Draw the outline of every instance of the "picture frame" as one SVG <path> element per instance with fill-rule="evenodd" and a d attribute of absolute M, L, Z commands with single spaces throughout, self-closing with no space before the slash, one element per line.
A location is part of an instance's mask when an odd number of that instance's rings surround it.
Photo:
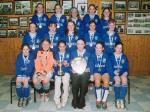
<path fill-rule="evenodd" d="M 87 13 L 88 5 L 87 3 L 78 3 L 77 8 L 79 12 L 81 18 L 83 18 L 86 13 Z"/>
<path fill-rule="evenodd" d="M 45 4 L 46 2 L 45 7 L 46 9 L 44 10 L 48 13 L 53 13 L 54 12 L 54 8 L 57 3 L 57 0 L 46 0 Z"/>
<path fill-rule="evenodd" d="M 0 29 L 7 28 L 8 24 L 8 17 L 2 16 L 0 18 Z"/>
<path fill-rule="evenodd" d="M 33 0 L 32 3 L 32 13 L 34 13 L 37 5 L 38 3 L 42 3 L 43 5 L 43 0 Z"/>
<path fill-rule="evenodd" d="M 72 6 L 77 7 L 78 7 L 78 3 L 79 5 L 81 2 L 81 4 L 85 3 L 88 4 L 88 0 L 74 0 L 74 5 Z"/>
<path fill-rule="evenodd" d="M 5 29 L 0 29 L 0 38 L 6 38 L 7 36 L 7 30 Z"/>
<path fill-rule="evenodd" d="M 15 1 L 15 14 L 25 14 L 23 15 L 27 14 L 31 14 L 31 1 Z"/>
<path fill-rule="evenodd" d="M 12 14 L 13 12 L 13 2 L 0 2 L 0 14 Z"/>
<path fill-rule="evenodd" d="M 141 9 L 145 11 L 149 11 L 150 9 L 150 1 L 148 0 L 142 0 L 142 2 Z"/>
<path fill-rule="evenodd" d="M 121 11 L 119 10 L 124 11 L 126 10 L 126 0 L 118 0 L 114 1 L 114 10 L 117 11 Z"/>
<path fill-rule="evenodd" d="M 126 19 L 126 13 L 124 12 L 115 12 L 114 17 L 117 23 L 119 24 L 122 23 L 120 24 L 125 23 Z"/>
<path fill-rule="evenodd" d="M 128 2 L 128 10 L 139 10 L 140 8 L 140 1 L 138 0 L 132 0 Z"/>
<path fill-rule="evenodd" d="M 20 17 L 19 20 L 20 26 L 28 26 L 28 17 Z"/>
<path fill-rule="evenodd" d="M 14 18 L 9 18 L 9 26 L 18 26 L 19 24 L 19 19 L 16 17 L 12 17 Z"/>
<path fill-rule="evenodd" d="M 8 29 L 7 32 L 7 37 L 10 38 L 16 38 L 17 36 L 17 30 L 15 29 Z"/>
<path fill-rule="evenodd" d="M 113 4 L 112 0 L 106 0 L 108 1 L 104 0 L 101 0 L 101 10 L 102 10 L 107 7 L 108 8 L 111 10 L 112 10 Z"/>
<path fill-rule="evenodd" d="M 29 25 L 32 21 L 32 17 L 30 17 L 32 16 L 28 17 L 28 23 Z"/>
<path fill-rule="evenodd" d="M 62 2 L 63 12 L 65 16 L 69 16 L 70 10 L 73 6 L 73 0 L 63 0 Z"/>
<path fill-rule="evenodd" d="M 28 28 L 19 28 L 18 31 L 18 38 L 23 38 L 28 30 L 26 29 Z"/>
<path fill-rule="evenodd" d="M 142 35 L 146 34 L 150 34 L 150 14 L 147 12 L 148 13 L 144 12 L 139 12 L 135 13 L 135 12 L 130 13 L 132 12 L 128 13 L 128 17 L 127 30 L 126 29 L 128 35 L 129 34 L 137 34 L 135 35 L 139 34 L 143 34 Z"/>
<path fill-rule="evenodd" d="M 118 33 L 121 34 L 125 34 L 125 24 L 116 24 L 116 28 Z"/>

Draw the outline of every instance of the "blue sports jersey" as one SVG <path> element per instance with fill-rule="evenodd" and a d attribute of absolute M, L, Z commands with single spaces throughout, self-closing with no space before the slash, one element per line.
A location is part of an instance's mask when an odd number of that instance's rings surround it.
<path fill-rule="evenodd" d="M 44 35 L 44 38 L 48 38 L 51 42 L 51 45 L 53 43 L 52 47 L 51 48 L 53 52 L 57 52 L 58 50 L 58 49 L 57 45 L 59 40 L 61 40 L 60 34 L 56 32 L 55 34 L 50 34 L 52 33 L 48 32 Z"/>
<path fill-rule="evenodd" d="M 33 16 L 31 20 L 33 23 L 37 24 L 38 28 L 37 32 L 43 37 L 44 34 L 48 31 L 49 19 L 47 15 L 45 14 L 44 14 L 40 17 L 36 16 L 38 15 L 37 14 L 33 15 Z"/>
<path fill-rule="evenodd" d="M 90 63 L 90 67 L 91 75 L 94 75 L 94 73 L 98 73 L 102 75 L 105 73 L 106 73 L 110 74 L 112 70 L 111 67 L 110 61 L 107 55 L 108 54 L 103 53 L 100 55 L 96 55 L 96 53 L 94 53 L 93 55 L 92 53 L 90 60 L 91 60 Z"/>
<path fill-rule="evenodd" d="M 51 22 L 49 23 L 53 22 L 57 23 L 57 32 L 60 34 L 64 34 L 66 30 L 67 24 L 67 20 L 66 16 L 63 15 L 59 18 L 57 18 L 57 16 L 55 14 L 51 16 L 49 21 Z"/>
<path fill-rule="evenodd" d="M 84 33 L 88 32 L 89 28 L 89 22 L 92 20 L 94 20 L 96 24 L 96 31 L 98 32 L 101 31 L 99 30 L 103 28 L 101 28 L 100 19 L 98 15 L 95 15 L 93 19 L 90 18 L 89 14 L 86 14 L 83 19 L 83 23 Z"/>
<path fill-rule="evenodd" d="M 101 19 L 101 24 L 102 28 L 100 32 L 102 33 L 106 33 L 108 30 L 108 21 L 110 20 Z"/>
<path fill-rule="evenodd" d="M 28 57 L 26 58 L 24 57 L 22 52 L 18 54 L 16 61 L 16 77 L 32 77 L 34 72 L 34 56 L 30 53 Z"/>
<path fill-rule="evenodd" d="M 76 49 L 76 42 L 79 37 L 77 35 L 73 34 L 71 35 L 65 35 L 63 36 L 63 40 L 66 41 L 67 45 L 67 51 L 71 52 L 71 51 Z"/>
<path fill-rule="evenodd" d="M 31 38 L 30 34 L 31 33 L 27 32 L 24 37 L 22 41 L 23 45 L 25 43 L 29 44 L 30 48 L 31 48 L 31 52 L 33 52 L 33 54 L 35 57 L 38 50 L 39 50 L 39 46 L 41 39 L 40 35 L 37 33 L 36 33 L 35 37 Z"/>
<path fill-rule="evenodd" d="M 62 54 L 59 52 L 56 53 L 55 57 L 56 61 L 67 61 L 68 64 L 69 62 L 69 65 L 68 66 L 64 66 L 63 64 L 62 68 L 62 71 L 65 73 L 70 73 L 70 68 L 71 70 L 70 66 L 70 60 L 71 56 L 70 58 L 70 53 L 66 51 L 64 52 L 66 53 Z M 57 75 L 59 70 L 59 66 L 57 66 L 59 65 L 55 66 L 55 75 Z"/>
<path fill-rule="evenodd" d="M 126 72 L 127 74 L 128 72 L 128 67 L 129 69 L 128 64 L 128 60 L 125 54 L 123 52 L 120 57 L 116 58 L 115 53 L 113 53 L 113 54 L 110 58 L 111 63 L 113 70 L 113 74 L 112 72 L 113 76 L 115 72 L 118 72 L 120 76 L 121 75 Z"/>
<path fill-rule="evenodd" d="M 84 38 L 86 41 L 86 46 L 87 50 L 91 53 L 94 53 L 95 49 L 96 42 L 101 40 L 102 41 L 101 37 L 99 33 L 95 31 L 94 33 L 90 34 L 89 31 L 88 32 L 84 34 Z"/>
<path fill-rule="evenodd" d="M 115 45 L 116 43 L 121 41 L 119 36 L 117 32 L 114 32 L 112 36 L 109 36 L 108 32 L 106 33 L 104 33 L 102 39 L 104 43 L 105 47 L 105 48 L 104 52 L 109 56 L 111 56 L 113 54 Z"/>

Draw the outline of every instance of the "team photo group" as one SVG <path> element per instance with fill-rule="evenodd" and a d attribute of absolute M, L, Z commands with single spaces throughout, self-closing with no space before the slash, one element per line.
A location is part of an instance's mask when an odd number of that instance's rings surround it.
<path fill-rule="evenodd" d="M 35 12 L 29 25 L 29 29 L 25 36 L 23 37 L 21 46 L 22 50 L 18 55 L 16 61 L 16 91 L 18 98 L 18 107 L 24 107 L 29 104 L 30 94 L 30 89 L 29 80 L 32 80 L 33 86 L 38 94 L 41 101 L 45 101 L 54 102 L 48 98 L 53 97 L 55 104 L 58 109 L 62 108 L 66 106 L 70 91 L 73 97 L 71 104 L 73 108 L 83 109 L 86 105 L 86 95 L 88 91 L 89 82 L 93 82 L 95 91 L 93 92 L 93 96 L 95 96 L 95 104 L 97 108 L 107 109 L 107 102 L 110 102 L 107 98 L 109 94 L 109 86 L 113 85 L 114 89 L 114 93 L 115 105 L 117 109 L 126 109 L 126 104 L 125 99 L 128 87 L 127 83 L 128 69 L 128 60 L 126 56 L 123 51 L 123 46 L 116 28 L 116 21 L 112 17 L 112 11 L 108 8 L 104 8 L 100 18 L 96 13 L 96 6 L 93 4 L 89 4 L 87 14 L 81 19 L 78 10 L 74 7 L 70 9 L 70 13 L 68 18 L 62 14 L 62 7 L 60 4 L 56 4 L 54 9 L 55 13 L 49 18 L 44 10 L 44 6 L 42 3 L 38 3 L 35 9 Z M 51 80 L 54 80 L 54 96 L 49 94 Z"/>

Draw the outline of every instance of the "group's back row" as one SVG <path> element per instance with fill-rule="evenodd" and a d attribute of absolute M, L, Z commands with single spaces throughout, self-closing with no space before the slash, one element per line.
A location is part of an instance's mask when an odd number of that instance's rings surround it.
<path fill-rule="evenodd" d="M 88 13 L 81 19 L 78 12 L 77 8 L 72 8 L 70 11 L 70 15 L 68 21 L 67 18 L 62 13 L 62 8 L 60 4 L 56 4 L 55 7 L 55 12 L 50 18 L 49 20 L 48 16 L 44 13 L 44 8 L 43 4 L 39 3 L 40 4 L 37 4 L 35 13 L 32 18 L 32 21 L 29 26 L 30 26 L 29 30 L 23 39 L 23 43 L 28 43 L 32 49 L 32 50 L 35 54 L 38 49 L 39 49 L 39 45 L 40 41 L 44 38 L 49 38 L 51 42 L 51 47 L 54 52 L 57 52 L 57 44 L 59 40 L 65 40 L 67 44 L 67 50 L 71 51 L 75 49 L 76 47 L 76 40 L 81 37 L 86 39 L 86 46 L 88 50 L 92 53 L 94 51 L 94 47 L 97 41 L 103 41 L 105 46 L 105 50 L 108 55 L 114 52 L 113 51 L 113 50 L 115 43 L 120 41 L 120 39 L 115 28 L 116 23 L 114 19 L 111 18 L 111 12 L 109 8 L 105 8 L 102 13 L 101 20 L 100 18 L 96 13 L 96 8 L 94 4 L 90 4 L 88 8 Z"/>

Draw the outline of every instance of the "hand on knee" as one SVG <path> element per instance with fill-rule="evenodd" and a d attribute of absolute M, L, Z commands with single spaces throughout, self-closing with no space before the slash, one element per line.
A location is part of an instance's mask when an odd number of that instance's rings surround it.
<path fill-rule="evenodd" d="M 114 78 L 115 82 L 115 85 L 120 85 L 120 77 L 119 76 L 115 76 Z"/>

